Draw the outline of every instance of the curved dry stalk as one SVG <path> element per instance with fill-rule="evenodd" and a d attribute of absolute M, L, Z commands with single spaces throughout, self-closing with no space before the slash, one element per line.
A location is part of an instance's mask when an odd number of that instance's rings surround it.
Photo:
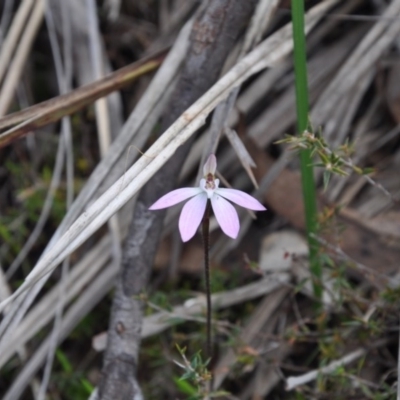
<path fill-rule="evenodd" d="M 99 189 L 100 185 L 111 175 L 110 173 L 123 154 L 135 138 L 141 139 L 136 144 L 138 148 L 142 146 L 151 130 L 150 122 L 157 119 L 163 102 L 167 101 L 171 86 L 186 52 L 191 23 L 189 22 L 181 32 L 174 46 L 135 109 L 128 119 L 117 139 L 113 142 L 111 150 L 97 167 L 80 193 L 50 242 L 46 251 L 72 223 Z M 45 277 L 38 282 L 27 295 L 22 296 L 11 306 L 10 311 L 3 319 L 0 324 L 0 347 L 8 349 L 6 335 L 12 337 L 14 331 L 41 289 L 49 277 Z"/>
<path fill-rule="evenodd" d="M 84 291 L 81 297 L 70 308 L 65 314 L 60 329 L 60 334 L 57 339 L 57 343 L 62 342 L 81 319 L 81 318 L 89 313 L 98 302 L 111 288 L 113 284 L 116 272 L 117 266 L 110 264 L 100 274 L 96 276 L 90 288 Z M 28 361 L 3 398 L 3 400 L 14 400 L 20 398 L 26 387 L 43 363 L 48 351 L 51 337 L 48 337 L 38 348 L 32 358 Z"/>
<path fill-rule="evenodd" d="M 2 14 L 0 22 L 0 45 L 3 45 L 5 36 L 6 36 L 5 33 L 8 29 L 9 25 L 11 19 L 14 6 L 14 0 L 5 0 L 3 7 Z M 1 83 L 1 78 L 0 81 Z"/>
<path fill-rule="evenodd" d="M 65 158 L 65 140 L 61 137 L 58 145 L 54 167 L 50 183 L 39 218 L 38 219 L 36 225 L 16 257 L 7 269 L 6 274 L 7 279 L 10 279 L 24 261 L 32 248 L 39 238 L 47 221 L 51 211 L 55 194 L 60 184 Z"/>
<path fill-rule="evenodd" d="M 305 374 L 300 376 L 292 377 L 287 378 L 286 383 L 286 390 L 288 391 L 292 390 L 297 387 L 308 383 L 316 379 L 320 374 L 324 375 L 333 373 L 336 369 L 340 367 L 345 366 L 366 355 L 368 350 L 364 348 L 360 348 L 356 350 L 337 360 L 332 362 L 324 367 L 316 370 L 311 371 Z M 387 340 L 384 341 L 387 343 Z"/>
<path fill-rule="evenodd" d="M 0 119 L 0 130 L 16 124 L 16 126 L 0 134 L 0 147 L 4 147 L 20 137 L 24 136 L 29 132 L 59 120 L 63 117 L 71 114 L 91 104 L 96 100 L 109 94 L 129 84 L 144 74 L 151 72 L 159 67 L 164 57 L 163 53 L 134 63 L 120 69 L 97 82 L 92 83 L 77 89 L 69 93 L 38 104 Z"/>
<path fill-rule="evenodd" d="M 36 304 L 14 330 L 12 337 L 0 354 L 0 368 L 4 366 L 23 344 L 25 344 L 30 340 L 42 329 L 47 325 L 56 314 L 58 294 L 60 290 L 61 282 L 59 282 Z M 109 238 L 105 237 L 77 263 L 71 271 L 67 278 L 66 289 L 66 297 L 65 301 L 67 305 L 75 298 L 82 295 L 85 287 L 89 288 L 97 275 L 99 275 L 106 264 L 111 258 L 110 254 L 111 242 Z"/>
<path fill-rule="evenodd" d="M 89 44 L 90 56 L 92 64 L 93 74 L 96 81 L 102 78 L 104 73 L 103 72 L 101 42 L 100 35 L 98 29 L 98 25 L 97 12 L 94 0 L 86 0 L 86 10 L 88 22 L 88 30 L 90 43 Z M 101 154 L 104 156 L 108 149 L 111 142 L 110 127 L 109 114 L 106 99 L 102 98 L 95 102 L 96 122 L 98 131 L 98 135 Z"/>
<path fill-rule="evenodd" d="M 81 295 L 64 315 L 60 329 L 61 335 L 58 339 L 58 343 L 62 342 L 83 316 L 87 314 L 109 290 L 113 284 L 114 279 L 118 271 L 117 265 L 111 264 L 106 266 L 102 272 L 95 277 L 91 285 Z M 271 277 L 264 278 L 256 282 L 248 284 L 226 292 L 212 294 L 212 305 L 215 310 L 222 309 L 269 294 L 287 284 L 291 279 L 289 274 L 279 273 Z M 145 318 L 143 322 L 142 338 L 154 336 L 173 326 L 176 322 L 176 318 L 189 319 L 194 316 L 203 313 L 206 299 L 202 296 L 187 300 L 183 305 L 175 306 L 172 311 L 161 311 Z M 12 385 L 4 399 L 14 399 L 24 390 L 45 359 L 49 344 L 48 337 L 35 352 Z M 104 350 L 106 335 L 101 340 L 99 351 Z"/>
<path fill-rule="evenodd" d="M 212 306 L 215 311 L 220 310 L 248 301 L 264 296 L 289 284 L 292 276 L 288 273 L 276 273 L 252 283 L 244 285 L 228 291 L 215 293 L 211 295 L 211 302 Z M 204 314 L 204 309 L 206 305 L 206 300 L 204 296 L 199 296 L 194 298 L 186 300 L 183 305 L 174 306 L 171 311 L 163 310 L 146 317 L 143 320 L 143 328 L 141 334 L 141 338 L 146 338 L 156 335 L 177 324 L 177 320 L 188 321 L 192 320 L 197 314 Z M 106 346 L 107 338 L 107 333 L 105 332 L 96 337 L 94 344 L 96 351 L 104 351 Z M 204 317 L 200 321 L 205 322 Z"/>
<path fill-rule="evenodd" d="M 277 287 L 260 301 L 260 303 L 246 322 L 245 326 L 241 331 L 238 341 L 246 345 L 252 346 L 252 342 L 259 336 L 262 331 L 265 336 L 265 325 L 271 323 L 270 319 L 284 300 L 290 295 L 291 288 L 283 286 Z M 237 361 L 237 355 L 232 349 L 228 349 L 218 362 L 218 363 L 215 369 L 214 390 L 219 388 L 231 370 L 232 365 Z"/>
<path fill-rule="evenodd" d="M 225 292 L 215 293 L 211 295 L 211 303 L 214 310 L 219 310 L 230 307 L 237 304 L 264 296 L 288 284 L 291 278 L 290 274 L 286 273 L 276 273 L 260 280 Z M 146 338 L 158 334 L 167 329 L 176 323 L 176 318 L 180 318 L 184 319 L 203 312 L 206 305 L 206 300 L 204 296 L 199 297 L 187 300 L 183 305 L 176 306 L 170 311 L 163 311 L 144 318 L 142 334 L 142 338 Z"/>
<path fill-rule="evenodd" d="M 88 22 L 88 32 L 90 53 L 94 79 L 97 81 L 103 77 L 104 73 L 102 48 L 100 35 L 98 27 L 97 11 L 96 9 L 94 0 L 86 0 L 86 11 Z M 95 108 L 97 132 L 101 156 L 104 157 L 108 150 L 112 141 L 110 114 L 107 99 L 105 98 L 101 98 L 95 102 Z M 119 261 L 121 257 L 121 237 L 118 218 L 118 215 L 115 215 L 109 220 L 108 225 L 112 238 L 113 254 L 116 260 Z"/>
<path fill-rule="evenodd" d="M 26 21 L 34 3 L 34 0 L 24 0 L 20 5 L 13 20 L 12 24 L 8 32 L 6 37 L 2 43 L 0 55 L 0 82 L 2 82 L 7 69 L 10 64 L 13 53 L 16 47 L 22 31 L 26 23 Z M 4 31 L 3 34 L 4 39 Z"/>
<path fill-rule="evenodd" d="M 246 54 L 255 44 L 261 41 L 261 39 L 267 28 L 271 19 L 279 4 L 279 0 L 260 0 L 257 5 L 252 19 L 249 28 L 246 33 L 245 37 L 242 51 L 242 55 Z"/>
<path fill-rule="evenodd" d="M 399 24 L 388 24 L 386 18 L 394 18 L 400 16 L 400 0 L 394 0 L 388 6 L 383 14 L 361 42 L 326 88 L 311 112 L 311 120 L 315 127 L 325 123 L 324 134 L 329 144 L 335 147 L 341 143 L 337 143 L 333 138 L 338 122 L 336 116 L 332 116 L 332 110 L 335 110 L 336 106 L 341 103 L 341 98 L 353 88 L 361 77 L 365 75 L 385 52 L 399 34 L 400 28 Z"/>
<path fill-rule="evenodd" d="M 45 0 L 39 0 L 34 3 L 34 8 L 32 14 L 28 20 L 24 34 L 20 42 L 13 59 L 9 66 L 8 72 L 5 77 L 3 86 L 0 92 L 0 116 L 4 116 L 7 112 L 14 95 L 17 85 L 20 80 L 23 68 L 34 39 L 43 19 Z"/>
<path fill-rule="evenodd" d="M 228 118 L 234 108 L 240 89 L 239 85 L 232 92 L 226 100 L 217 106 L 212 118 L 211 126 L 208 133 L 209 137 L 209 143 L 204 146 L 196 181 L 200 179 L 202 166 L 209 154 L 215 154 L 222 134 L 224 132 L 253 184 L 257 189 L 257 183 L 251 169 L 256 166 L 243 143 L 237 134 L 228 125 Z M 260 0 L 256 7 L 249 27 L 246 32 L 243 45 L 241 47 L 238 59 L 243 58 L 260 40 L 267 27 L 270 20 L 278 5 L 279 0 Z"/>
<path fill-rule="evenodd" d="M 58 84 L 60 93 L 64 94 L 70 91 L 72 76 L 72 45 L 71 22 L 71 16 L 65 6 L 65 2 L 61 2 L 61 6 L 63 10 L 62 26 L 63 36 L 63 58 L 57 40 L 53 17 L 49 7 L 46 8 L 46 18 L 55 66 Z M 54 323 L 52 331 L 49 338 L 49 346 L 42 380 L 37 397 L 38 400 L 45 400 L 47 389 L 50 380 L 54 357 L 60 332 L 64 308 L 66 304 L 66 289 L 69 272 L 69 256 L 62 264 L 62 268 Z M 65 142 L 67 180 L 67 197 L 66 201 L 67 211 L 71 206 L 73 201 L 74 185 L 74 171 L 71 119 L 67 116 L 63 118 L 61 126 L 62 131 L 60 140 Z"/>

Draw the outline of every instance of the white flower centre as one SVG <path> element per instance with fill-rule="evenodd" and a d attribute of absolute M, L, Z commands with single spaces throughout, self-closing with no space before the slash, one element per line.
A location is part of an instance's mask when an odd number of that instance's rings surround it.
<path fill-rule="evenodd" d="M 204 190 L 207 194 L 207 198 L 211 199 L 214 194 L 215 190 L 217 190 L 219 186 L 219 179 L 215 179 L 215 177 L 213 174 L 209 173 L 205 178 L 200 180 L 200 188 Z"/>

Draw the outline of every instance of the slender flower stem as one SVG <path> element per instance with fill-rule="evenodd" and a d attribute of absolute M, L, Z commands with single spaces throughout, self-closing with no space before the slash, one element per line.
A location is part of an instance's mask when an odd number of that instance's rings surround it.
<path fill-rule="evenodd" d="M 208 200 L 202 223 L 202 229 L 204 249 L 205 280 L 206 291 L 207 311 L 207 358 L 212 358 L 212 348 L 211 325 L 211 311 L 212 313 L 211 304 L 211 292 L 210 279 L 209 256 L 209 228 L 210 206 L 210 201 Z"/>
<path fill-rule="evenodd" d="M 397 379 L 397 400 L 400 400 L 400 334 L 399 336 L 399 343 L 398 358 L 398 362 Z"/>

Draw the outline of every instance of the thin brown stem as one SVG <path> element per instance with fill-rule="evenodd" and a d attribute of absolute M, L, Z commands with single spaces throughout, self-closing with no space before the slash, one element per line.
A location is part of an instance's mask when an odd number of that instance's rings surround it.
<path fill-rule="evenodd" d="M 211 292 L 210 279 L 209 256 L 209 225 L 210 207 L 210 203 L 208 200 L 202 224 L 202 229 L 204 249 L 205 280 L 206 291 L 207 311 L 207 321 L 206 325 L 207 335 L 207 358 L 212 358 L 212 346 L 211 323 L 211 315 L 212 311 L 211 304 Z"/>

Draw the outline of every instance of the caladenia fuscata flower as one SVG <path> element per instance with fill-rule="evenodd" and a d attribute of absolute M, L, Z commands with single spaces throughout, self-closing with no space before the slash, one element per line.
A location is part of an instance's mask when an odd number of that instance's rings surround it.
<path fill-rule="evenodd" d="M 179 229 L 183 242 L 190 240 L 195 234 L 201 223 L 207 207 L 207 203 L 209 200 L 215 216 L 223 232 L 228 236 L 235 239 L 239 232 L 240 225 L 238 215 L 235 209 L 228 200 L 242 207 L 256 211 L 263 211 L 267 209 L 257 200 L 243 191 L 227 188 L 219 188 L 220 180 L 215 178 L 217 163 L 215 155 L 211 154 L 203 167 L 204 177 L 200 181 L 199 187 L 177 189 L 170 192 L 163 196 L 150 207 L 150 211 L 170 207 L 179 203 L 185 200 L 190 199 L 184 206 L 180 215 L 179 222 Z"/>
<path fill-rule="evenodd" d="M 211 154 L 205 164 L 203 170 L 204 176 L 200 181 L 199 187 L 189 188 L 183 188 L 171 191 L 162 197 L 151 206 L 149 210 L 154 210 L 166 208 L 177 204 L 183 201 L 188 200 L 184 206 L 180 215 L 179 222 L 179 228 L 182 239 L 185 242 L 191 239 L 195 234 L 202 222 L 202 229 L 204 246 L 205 276 L 207 308 L 207 356 L 212 360 L 211 305 L 210 268 L 209 259 L 209 217 L 210 205 L 221 228 L 225 234 L 232 238 L 236 238 L 239 232 L 240 225 L 238 215 L 235 209 L 228 200 L 236 204 L 254 211 L 262 211 L 266 209 L 259 201 L 244 192 L 235 189 L 219 188 L 219 180 L 215 176 L 217 164 L 215 155 Z"/>

